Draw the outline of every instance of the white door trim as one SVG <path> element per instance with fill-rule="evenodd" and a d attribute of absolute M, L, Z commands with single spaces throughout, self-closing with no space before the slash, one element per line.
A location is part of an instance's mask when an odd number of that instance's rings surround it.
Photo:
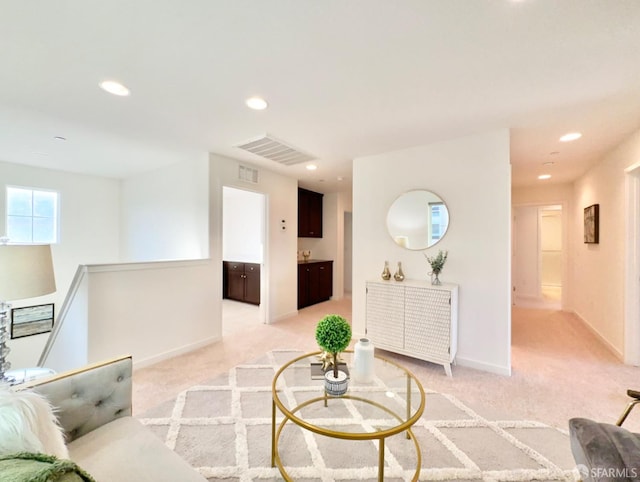
<path fill-rule="evenodd" d="M 636 366 L 640 365 L 640 162 L 625 169 L 626 176 L 625 189 L 627 223 L 626 222 L 625 259 L 625 310 L 624 333 L 624 363 Z"/>

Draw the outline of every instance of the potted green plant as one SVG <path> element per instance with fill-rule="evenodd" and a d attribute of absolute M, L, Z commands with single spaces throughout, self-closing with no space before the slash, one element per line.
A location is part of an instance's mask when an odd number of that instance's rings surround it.
<path fill-rule="evenodd" d="M 348 377 L 346 373 L 338 369 L 338 354 L 346 349 L 351 341 L 352 333 L 351 327 L 345 318 L 339 315 L 327 315 L 319 321 L 316 327 L 315 337 L 318 344 L 322 349 L 331 354 L 333 361 L 333 370 L 328 370 L 325 374 L 325 390 L 332 395 L 341 395 L 345 393 L 348 385 Z"/>
<path fill-rule="evenodd" d="M 438 255 L 434 257 L 430 257 L 423 253 L 427 261 L 430 265 L 433 270 L 429 273 L 431 276 L 431 283 L 434 285 L 440 285 L 439 275 L 443 268 L 448 256 L 448 251 L 439 250 Z"/>

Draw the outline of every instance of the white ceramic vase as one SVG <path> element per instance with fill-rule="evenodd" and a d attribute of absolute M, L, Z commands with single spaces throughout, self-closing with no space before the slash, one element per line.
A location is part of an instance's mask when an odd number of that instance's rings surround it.
<path fill-rule="evenodd" d="M 353 368 L 354 374 L 354 379 L 359 382 L 366 383 L 372 382 L 374 377 L 374 347 L 368 338 L 360 338 L 354 348 L 354 364 Z"/>

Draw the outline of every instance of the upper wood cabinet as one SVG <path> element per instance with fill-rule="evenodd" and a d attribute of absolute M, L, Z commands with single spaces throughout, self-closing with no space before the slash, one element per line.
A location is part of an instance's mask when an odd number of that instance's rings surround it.
<path fill-rule="evenodd" d="M 303 237 L 322 238 L 323 202 L 323 194 L 301 188 L 298 188 L 298 237 Z"/>

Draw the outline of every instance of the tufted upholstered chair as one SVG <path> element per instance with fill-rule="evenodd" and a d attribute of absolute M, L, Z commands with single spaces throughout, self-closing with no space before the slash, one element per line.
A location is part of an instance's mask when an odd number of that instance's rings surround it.
<path fill-rule="evenodd" d="M 72 441 L 117 418 L 131 416 L 132 412 L 132 360 L 130 355 L 105 364 L 96 364 L 74 371 L 72 377 L 67 375 L 59 380 L 54 384 L 46 383 L 41 385 L 36 382 L 23 385 L 20 389 L 29 388 L 45 396 L 53 406 L 57 408 L 58 419 L 65 432 L 67 444 Z"/>
<path fill-rule="evenodd" d="M 44 379 L 40 379 L 15 388 L 19 390 L 30 389 L 46 397 L 56 409 L 56 415 L 66 435 L 70 458 L 100 482 L 206 482 L 205 478 L 176 453 L 167 447 L 157 435 L 132 415 L 132 360 L 129 355 Z"/>
<path fill-rule="evenodd" d="M 569 422 L 571 449 L 583 481 L 588 482 L 635 481 L 640 480 L 640 435 L 627 430 L 621 426 L 635 405 L 640 403 L 640 392 L 628 389 L 627 393 L 632 399 L 618 420 L 615 425 L 598 422 L 584 418 L 572 418 Z"/>

